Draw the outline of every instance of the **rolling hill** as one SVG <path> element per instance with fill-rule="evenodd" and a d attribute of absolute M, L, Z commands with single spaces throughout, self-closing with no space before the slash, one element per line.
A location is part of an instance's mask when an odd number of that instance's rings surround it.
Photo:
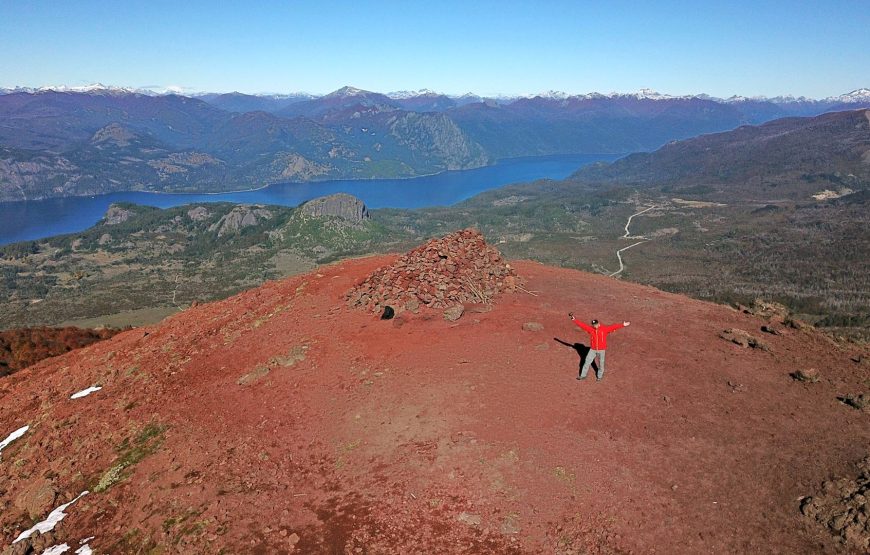
<path fill-rule="evenodd" d="M 784 118 L 756 126 L 743 126 L 728 132 L 705 135 L 689 140 L 670 143 L 655 152 L 633 154 L 611 164 L 584 168 L 573 175 L 573 180 L 600 183 L 620 183 L 634 186 L 655 185 L 703 185 L 720 186 L 732 198 L 737 194 L 734 188 L 748 189 L 744 193 L 764 187 L 782 186 L 792 194 L 802 193 L 799 183 L 816 190 L 823 184 L 838 187 L 867 188 L 870 183 L 870 111 L 861 109 L 824 114 L 811 118 Z"/>
<path fill-rule="evenodd" d="M 107 341 L 40 363 L 0 381 L 0 436 L 7 437 L 0 462 L 7 477 L 0 498 L 0 536 L 8 553 L 86 544 L 99 552 L 395 553 L 399 552 L 492 553 L 764 552 L 774 549 L 792 553 L 863 552 L 869 538 L 859 519 L 847 517 L 863 484 L 859 467 L 870 439 L 866 412 L 844 403 L 866 389 L 867 361 L 816 333 L 639 285 L 525 261 L 510 262 L 524 288 L 496 296 L 490 304 L 468 305 L 459 320 L 448 321 L 432 308 L 407 309 L 391 321 L 347 306 L 345 294 L 369 275 L 397 262 L 395 255 L 344 261 L 185 311 L 158 325 L 124 332 Z M 572 308 L 580 317 L 632 323 L 612 336 L 604 381 L 575 380 L 586 337 L 565 316 Z M 435 260 L 422 274 L 441 274 L 450 263 L 476 267 L 478 251 L 468 259 Z M 28 530 L 60 507 L 66 517 L 42 535 Z M 759 339 L 755 349 L 720 337 L 737 329 Z M 789 375 L 809 368 L 821 368 L 818 381 L 799 382 Z M 762 334 L 762 325 L 779 330 L 779 335 Z"/>

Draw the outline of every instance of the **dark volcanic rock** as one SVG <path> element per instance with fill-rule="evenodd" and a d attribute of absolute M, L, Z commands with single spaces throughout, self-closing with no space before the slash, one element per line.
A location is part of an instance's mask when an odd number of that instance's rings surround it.
<path fill-rule="evenodd" d="M 338 217 L 351 222 L 360 222 L 368 218 L 369 214 L 366 206 L 361 200 L 354 196 L 344 193 L 339 193 L 313 199 L 300 206 L 300 210 L 303 215 L 314 217 L 320 217 L 329 216 Z"/>
<path fill-rule="evenodd" d="M 862 394 L 852 395 L 851 393 L 837 398 L 844 404 L 858 410 L 861 410 L 866 412 L 870 412 L 870 396 Z"/>

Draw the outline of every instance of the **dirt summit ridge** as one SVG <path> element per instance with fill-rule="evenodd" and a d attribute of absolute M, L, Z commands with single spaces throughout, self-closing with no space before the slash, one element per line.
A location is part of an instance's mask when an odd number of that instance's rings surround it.
<path fill-rule="evenodd" d="M 125 331 L 107 340 L 35 364 L 0 380 L 0 555 L 74 552 L 85 545 L 96 554 L 331 553 L 535 554 L 858 553 L 865 543 L 866 481 L 854 473 L 870 444 L 869 414 L 838 399 L 868 394 L 868 353 L 833 343 L 813 329 L 788 327 L 777 320 L 594 274 L 512 259 L 509 266 L 471 230 L 407 253 L 346 260 L 181 312 L 156 325 Z M 423 307 L 389 321 L 348 304 L 348 292 L 377 277 L 393 279 L 402 294 L 417 282 L 462 284 L 463 270 L 488 281 L 475 283 L 493 302 L 452 322 Z M 579 318 L 632 324 L 609 335 L 604 380 L 575 380 L 589 337 L 568 320 L 568 310 Z M 402 285 L 399 260 L 428 276 L 449 263 L 458 268 Z M 720 337 L 728 329 L 763 338 L 767 349 L 752 348 Z M 495 294 L 513 275 L 522 276 L 524 292 Z M 430 293 L 432 304 L 465 301 L 458 288 L 455 298 Z M 812 368 L 814 380 L 795 380 L 791 373 Z M 387 290 L 370 305 L 403 299 Z"/>
<path fill-rule="evenodd" d="M 397 259 L 394 263 L 376 270 L 347 293 L 348 306 L 380 313 L 387 305 L 400 312 L 406 310 L 416 311 L 420 306 L 437 309 L 468 303 L 490 303 L 500 292 L 517 290 L 517 273 L 504 259 L 498 250 L 487 244 L 482 234 L 475 229 L 469 228 L 452 233 L 440 238 L 432 239 Z"/>

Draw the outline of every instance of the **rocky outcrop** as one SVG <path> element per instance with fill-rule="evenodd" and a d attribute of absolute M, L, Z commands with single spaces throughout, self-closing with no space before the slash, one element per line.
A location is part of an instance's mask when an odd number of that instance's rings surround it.
<path fill-rule="evenodd" d="M 198 152 L 181 152 L 170 154 L 164 158 L 148 161 L 147 165 L 156 170 L 160 179 L 165 180 L 176 174 L 185 174 L 194 169 L 209 165 L 218 166 L 222 164 L 221 161 L 207 154 Z"/>
<path fill-rule="evenodd" d="M 766 351 L 770 350 L 768 345 L 754 336 L 744 330 L 736 328 L 728 328 L 719 333 L 719 337 L 742 347 L 749 347 Z"/>
<path fill-rule="evenodd" d="M 316 217 L 323 217 L 328 216 L 337 217 L 352 222 L 357 223 L 369 218 L 369 214 L 367 208 L 362 200 L 352 195 L 344 193 L 339 193 L 317 198 L 307 202 L 300 206 L 299 210 L 303 216 Z"/>
<path fill-rule="evenodd" d="M 117 123 L 110 123 L 96 132 L 91 139 L 91 143 L 98 145 L 99 148 L 104 145 L 110 145 L 118 147 L 123 147 L 127 146 L 136 138 L 136 134 L 121 125 Z"/>
<path fill-rule="evenodd" d="M 390 123 L 390 132 L 397 142 L 407 147 L 416 154 L 430 158 L 433 163 L 448 170 L 468 169 L 487 165 L 489 159 L 483 148 L 464 133 L 450 118 L 443 114 L 423 114 L 411 112 L 394 117 Z"/>
<path fill-rule="evenodd" d="M 400 311 L 420 306 L 440 309 L 468 303 L 489 303 L 501 292 L 515 290 L 518 278 L 510 265 L 505 262 L 498 250 L 488 245 L 480 232 L 472 228 L 452 233 L 442 238 L 431 240 L 401 257 L 392 265 L 376 270 L 346 294 L 348 306 L 379 312 L 386 306 L 391 306 Z"/>
<path fill-rule="evenodd" d="M 302 181 L 308 181 L 318 177 L 323 176 L 329 173 L 332 168 L 326 164 L 321 164 L 294 153 L 289 153 L 277 157 L 273 163 L 273 167 L 281 178 Z"/>
<path fill-rule="evenodd" d="M 133 214 L 132 210 L 116 204 L 112 204 L 104 215 L 103 222 L 106 225 L 118 225 L 128 220 Z"/>
<path fill-rule="evenodd" d="M 190 219 L 196 222 L 202 221 L 209 218 L 211 214 L 207 208 L 203 206 L 197 206 L 188 210 L 187 214 Z"/>
<path fill-rule="evenodd" d="M 870 492 L 870 456 L 858 464 L 858 474 L 854 478 L 844 477 L 826 481 L 817 495 L 803 498 L 800 509 L 804 516 L 817 522 L 826 528 L 837 540 L 859 553 L 867 553 L 870 548 Z"/>
<path fill-rule="evenodd" d="M 35 200 L 55 196 L 67 196 L 86 193 L 78 192 L 82 179 L 80 169 L 67 158 L 53 153 L 42 153 L 36 156 L 29 156 L 22 158 L 20 152 L 11 151 L 0 146 L 0 202 L 27 200 Z M 51 183 L 50 187 L 45 185 Z"/>
<path fill-rule="evenodd" d="M 240 205 L 235 207 L 228 213 L 222 217 L 207 229 L 211 232 L 217 231 L 218 237 L 237 232 L 244 228 L 257 225 L 263 221 L 273 218 L 273 213 L 262 206 L 254 205 Z"/>

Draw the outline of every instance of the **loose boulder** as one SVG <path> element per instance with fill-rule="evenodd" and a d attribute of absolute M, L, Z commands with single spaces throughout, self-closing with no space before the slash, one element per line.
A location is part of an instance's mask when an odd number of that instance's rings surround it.
<path fill-rule="evenodd" d="M 770 350 L 768 345 L 744 330 L 736 328 L 728 328 L 719 333 L 719 337 L 743 347 L 749 347 L 766 351 Z"/>
<path fill-rule="evenodd" d="M 460 304 L 459 305 L 455 305 L 446 309 L 443 314 L 444 319 L 448 321 L 456 321 L 461 317 L 464 312 L 464 306 Z"/>
<path fill-rule="evenodd" d="M 792 378 L 796 381 L 804 382 L 809 383 L 814 383 L 819 381 L 820 377 L 820 372 L 815 368 L 810 368 L 806 369 L 800 369 L 790 374 Z"/>

